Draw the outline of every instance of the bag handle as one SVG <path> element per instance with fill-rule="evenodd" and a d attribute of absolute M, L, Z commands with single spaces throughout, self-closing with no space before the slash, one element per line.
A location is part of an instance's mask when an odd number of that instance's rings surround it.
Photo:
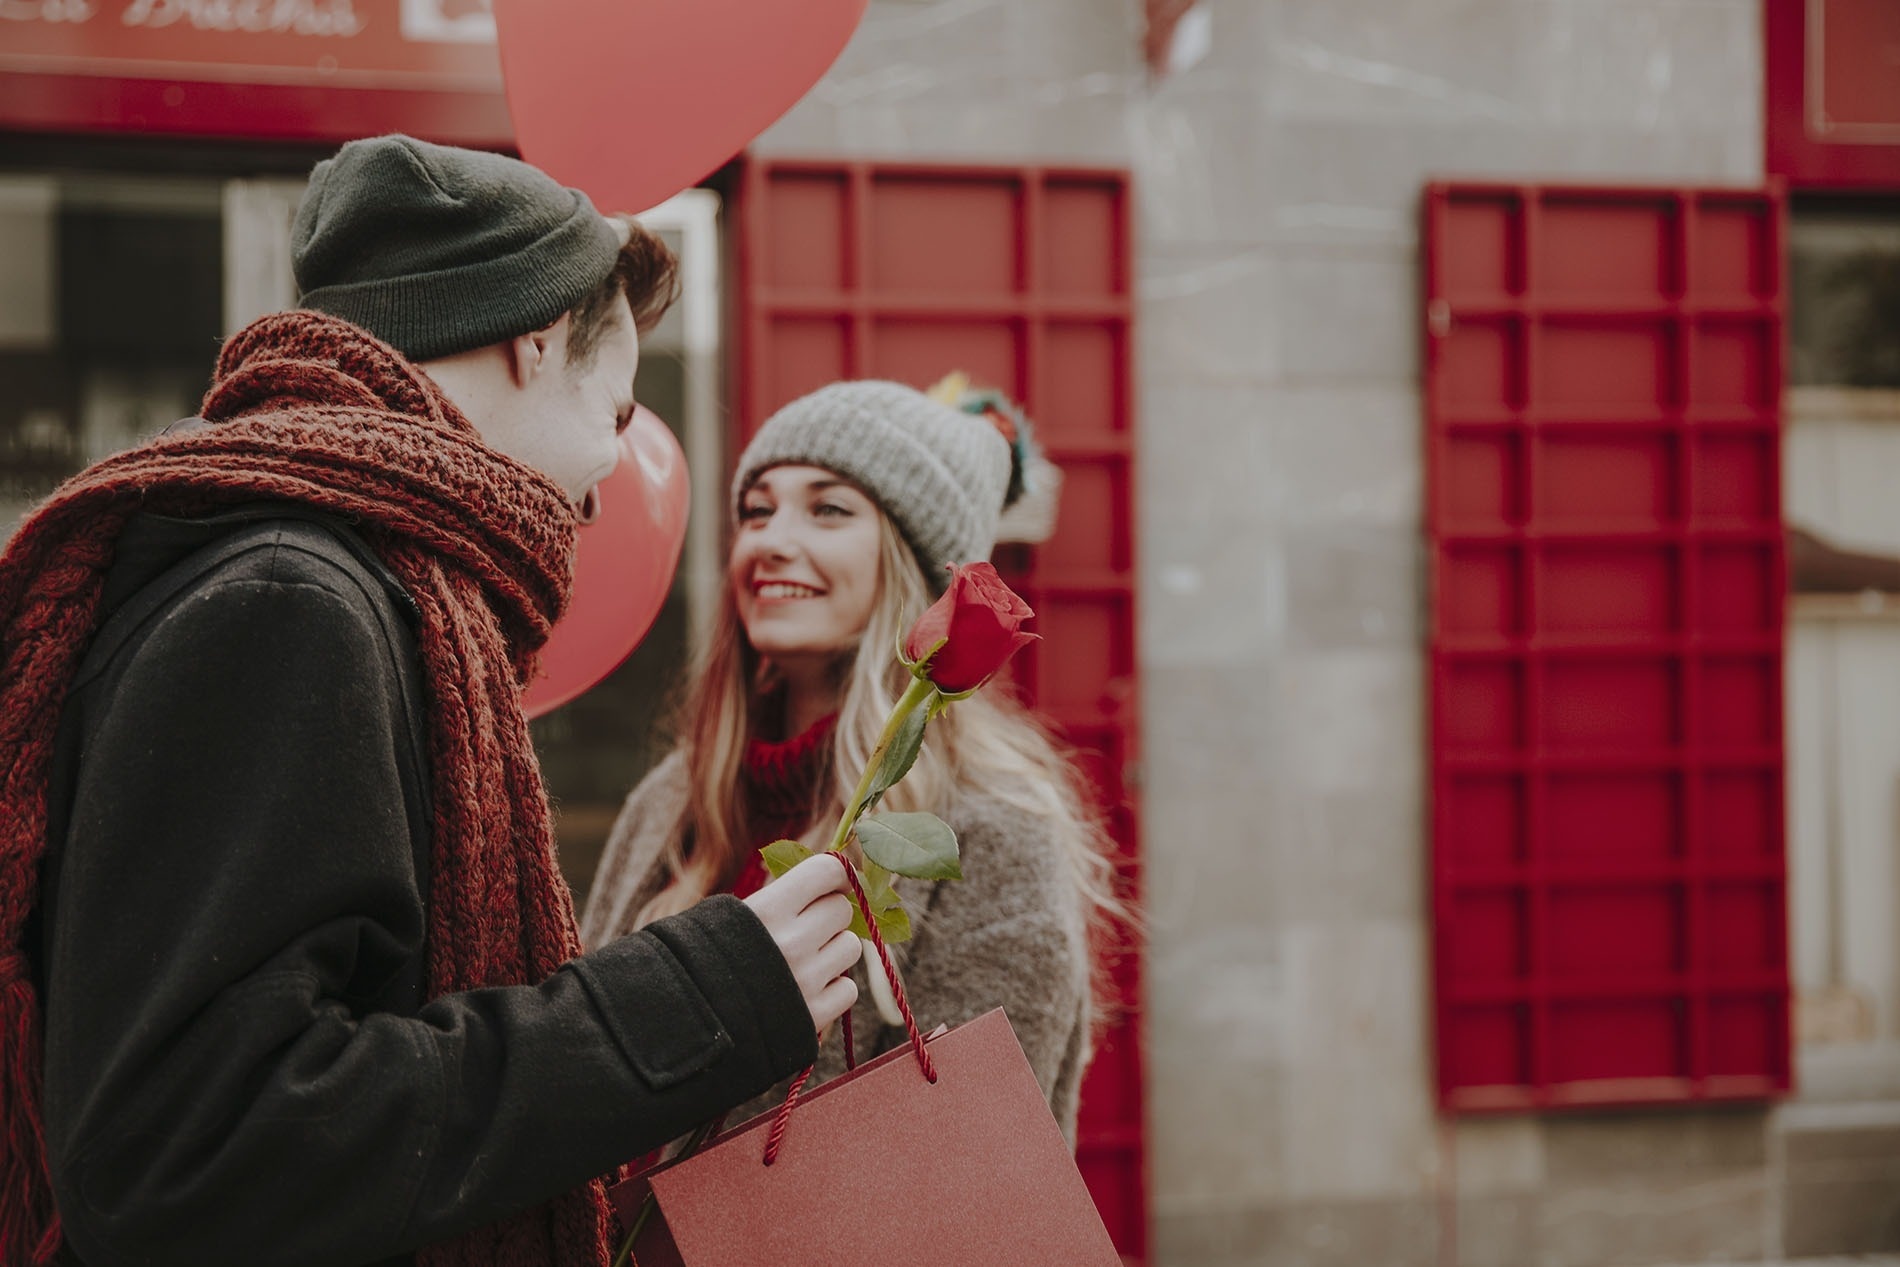
<path fill-rule="evenodd" d="M 829 853 L 843 868 L 859 909 L 863 915 L 873 944 L 903 1020 L 911 1048 L 927 1082 L 934 1085 L 938 1076 L 910 1007 L 902 984 L 869 906 L 868 899 L 855 869 L 841 851 Z M 789 1120 L 804 1087 L 815 1069 L 815 1065 L 808 1068 L 793 1082 L 769 1132 L 762 1163 L 769 1167 L 776 1161 Z M 847 1010 L 843 1018 L 847 1070 L 856 1067 L 851 1021 L 851 1012 Z"/>

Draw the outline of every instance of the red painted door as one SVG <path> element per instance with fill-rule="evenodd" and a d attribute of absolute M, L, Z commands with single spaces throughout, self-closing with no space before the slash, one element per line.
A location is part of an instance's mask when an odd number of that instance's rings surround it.
<path fill-rule="evenodd" d="M 1014 672 L 1026 695 L 1083 756 L 1116 839 L 1131 900 L 1139 899 L 1137 823 L 1129 774 L 1137 760 L 1131 330 L 1130 189 L 1123 171 L 757 160 L 743 167 L 734 204 L 738 258 L 734 449 L 779 405 L 837 378 L 881 377 L 925 387 L 955 369 L 1020 401 L 1065 477 L 1057 530 L 1044 545 L 999 547 L 997 565 L 1037 612 L 1040 641 L 1019 656 Z M 1118 1247 L 1131 1259 L 1145 1259 L 1147 1231 L 1138 958 L 1128 949 L 1115 968 L 1121 1007 L 1084 1086 L 1077 1159 Z"/>
<path fill-rule="evenodd" d="M 1783 557 L 1780 494 L 1784 208 L 1778 193 L 1734 190 L 1447 185 L 1426 191 L 1426 397 L 1431 564 L 1430 719 L 1438 1084 L 1443 1105 L 1455 1110 L 1767 1097 L 1790 1086 L 1782 709 Z"/>

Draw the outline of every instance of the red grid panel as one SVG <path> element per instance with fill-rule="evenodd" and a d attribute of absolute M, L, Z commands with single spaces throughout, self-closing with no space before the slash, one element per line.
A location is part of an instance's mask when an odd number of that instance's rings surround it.
<path fill-rule="evenodd" d="M 1042 639 L 1012 665 L 1016 684 L 1078 752 L 1116 841 L 1127 896 L 1139 898 L 1139 846 L 1130 771 L 1139 759 L 1135 652 L 1130 229 L 1131 193 L 1123 171 L 748 160 L 736 187 L 739 355 L 734 358 L 735 446 L 783 402 L 838 378 L 886 377 L 924 387 L 955 368 L 1015 396 L 1039 426 L 1039 439 L 1065 476 L 1054 538 L 1036 547 L 1003 546 L 997 566 L 1037 611 Z M 1116 1244 L 1129 1261 L 1146 1260 L 1147 1226 L 1139 958 L 1123 947 L 1113 969 L 1119 1007 L 1084 1084 L 1077 1159 Z"/>
<path fill-rule="evenodd" d="M 1452 1111 L 1767 1097 L 1790 1087 L 1781 702 L 1784 567 L 1779 489 L 1783 202 L 1770 191 L 1434 185 L 1426 192 L 1428 524 L 1431 551 L 1430 718 L 1436 1009 L 1440 1103 Z"/>

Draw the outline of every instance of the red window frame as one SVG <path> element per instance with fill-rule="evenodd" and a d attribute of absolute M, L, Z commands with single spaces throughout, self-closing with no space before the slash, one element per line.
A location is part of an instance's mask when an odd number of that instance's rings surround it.
<path fill-rule="evenodd" d="M 1455 1111 L 1766 1098 L 1790 1088 L 1782 694 L 1784 561 L 1780 476 L 1785 200 L 1779 191 L 1437 183 L 1425 191 L 1425 373 L 1431 608 L 1428 645 L 1437 1080 L 1442 1107 Z"/>
<path fill-rule="evenodd" d="M 1900 77 L 1893 60 L 1900 57 L 1900 11 L 1887 0 L 1764 0 L 1766 171 L 1797 190 L 1900 191 Z M 1831 75 L 1847 77 L 1859 112 L 1878 116 L 1840 124 L 1830 124 L 1827 114 Z M 1884 98 L 1870 83 L 1888 86 Z"/>
<path fill-rule="evenodd" d="M 1013 663 L 1016 687 L 1079 753 L 1115 839 L 1128 900 L 1140 899 L 1136 800 L 1128 774 L 1139 760 L 1135 639 L 1132 192 L 1126 170 L 752 158 L 741 163 L 728 208 L 734 222 L 736 355 L 732 356 L 733 453 L 778 405 L 836 378 L 887 377 L 921 387 L 957 368 L 1020 401 L 1066 481 L 1055 536 L 1044 544 L 999 546 L 999 569 L 1036 610 L 1042 639 Z M 1113 970 L 1120 1005 L 1083 1085 L 1077 1160 L 1118 1249 L 1131 1261 L 1146 1261 L 1148 1235 L 1139 959 L 1131 946 L 1121 948 Z"/>

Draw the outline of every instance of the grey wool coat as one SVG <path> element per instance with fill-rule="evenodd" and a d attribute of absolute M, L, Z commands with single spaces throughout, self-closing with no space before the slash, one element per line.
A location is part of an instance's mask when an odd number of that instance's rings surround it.
<path fill-rule="evenodd" d="M 913 921 L 913 940 L 893 949 L 916 1020 L 926 1033 L 940 1024 L 954 1026 L 1002 1006 L 1063 1132 L 1073 1145 L 1080 1080 L 1092 1053 L 1089 943 L 1086 915 L 1067 864 L 1047 826 L 990 796 L 968 791 L 942 815 L 958 834 L 964 879 L 955 882 L 898 881 L 898 887 Z M 683 755 L 674 752 L 630 793 L 612 831 L 583 912 L 582 935 L 587 947 L 599 946 L 632 930 L 640 909 L 667 883 L 664 850 L 688 794 Z M 859 971 L 860 999 L 852 1018 L 860 1060 L 903 1043 L 903 1030 L 883 1024 L 862 976 L 876 956 L 868 954 Z M 841 1031 L 836 1026 L 820 1050 L 812 1087 L 844 1071 Z M 735 1112 L 732 1121 L 773 1106 L 780 1089 Z"/>

